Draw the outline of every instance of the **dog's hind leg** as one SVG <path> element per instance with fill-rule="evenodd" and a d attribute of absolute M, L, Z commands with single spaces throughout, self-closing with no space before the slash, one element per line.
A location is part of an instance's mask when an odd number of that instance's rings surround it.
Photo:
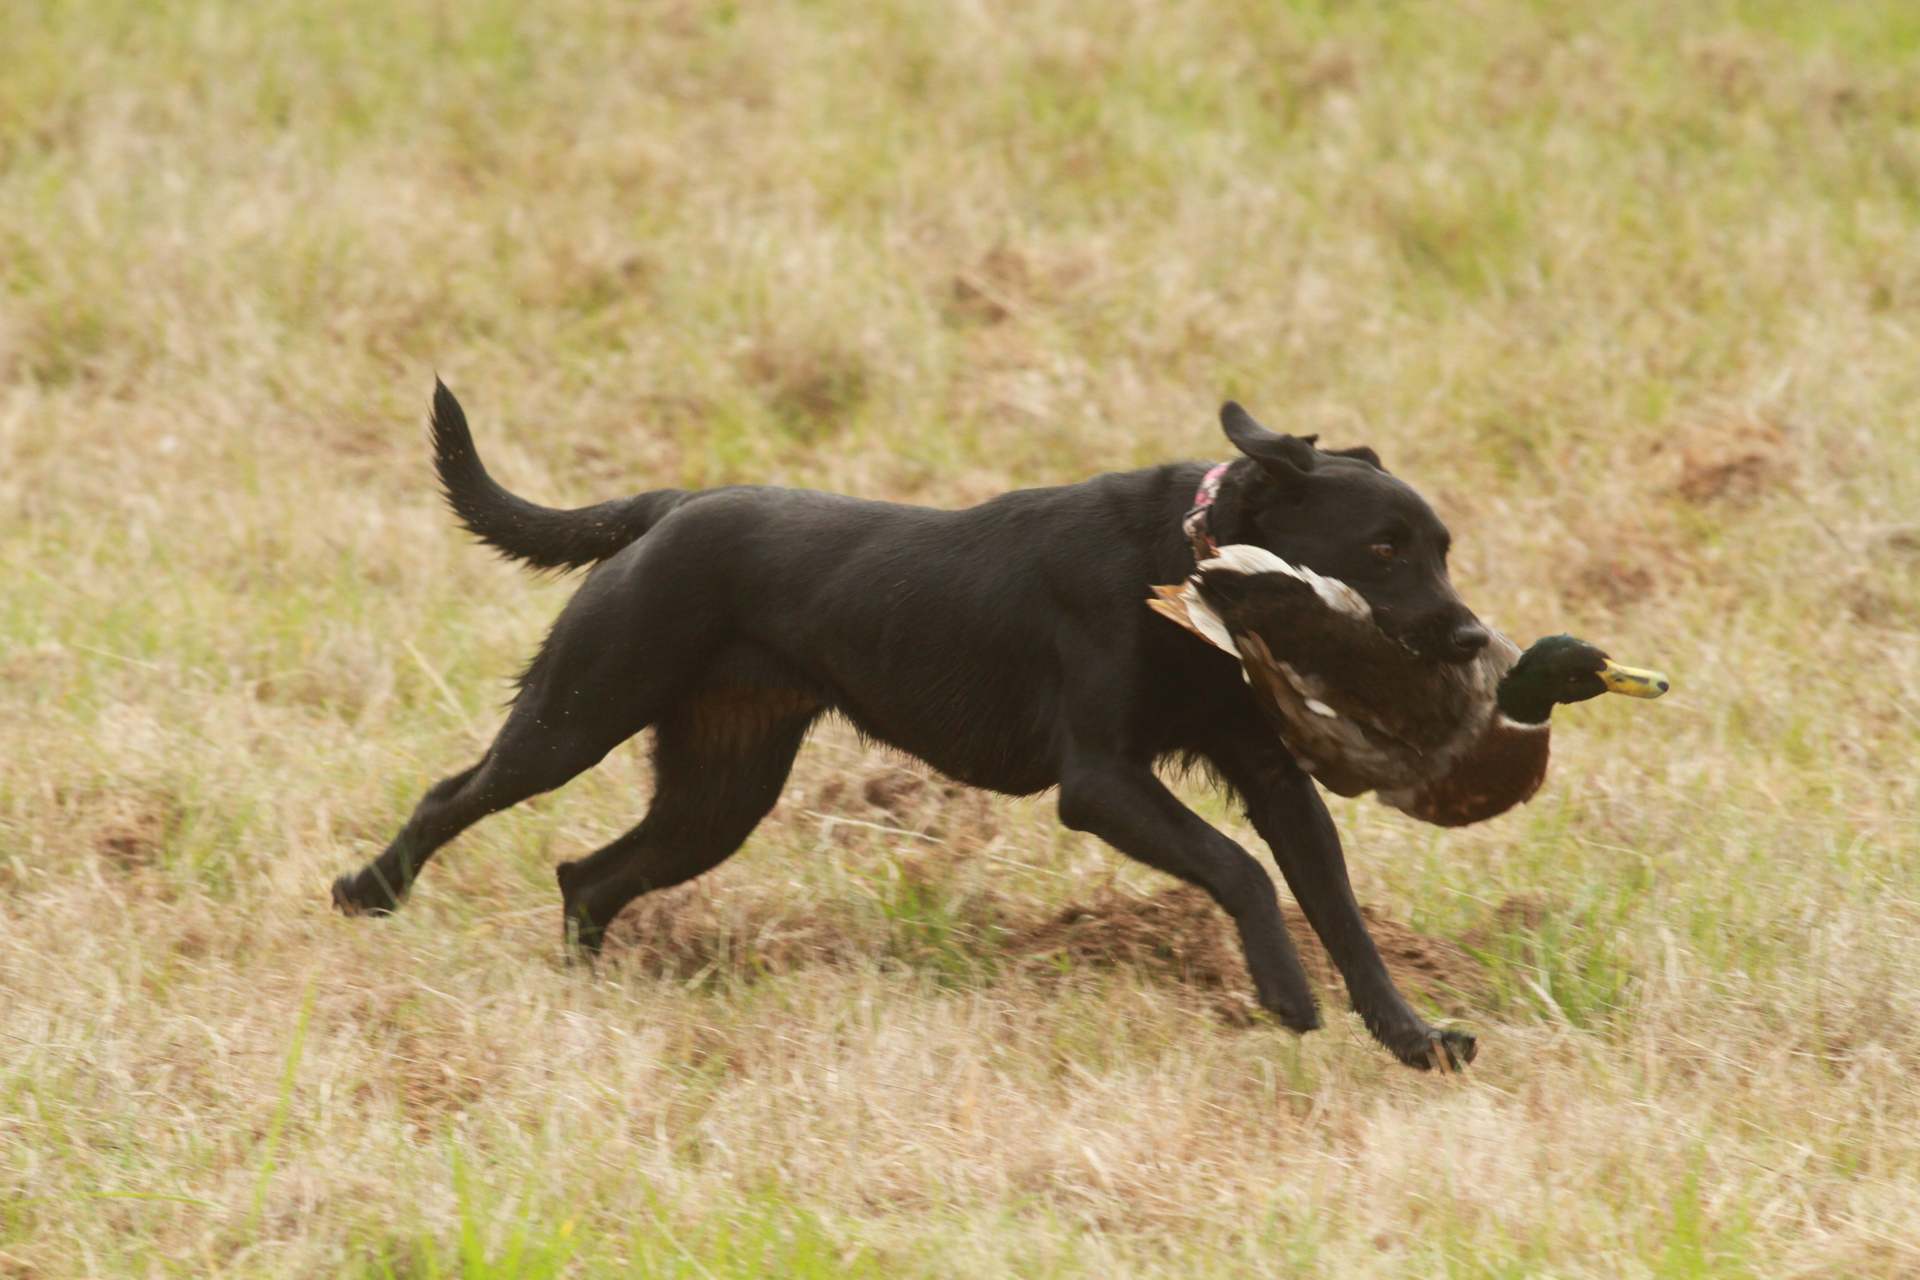
<path fill-rule="evenodd" d="M 334 905 L 347 914 L 384 914 L 396 908 L 427 861 L 437 850 L 479 819 L 561 785 L 598 762 L 627 733 L 610 738 L 580 733 L 539 733 L 537 743 L 515 716 L 511 718 L 479 763 L 434 785 L 424 796 L 405 825 L 379 856 L 356 872 L 339 877 L 331 887 Z"/>
<path fill-rule="evenodd" d="M 336 877 L 331 890 L 334 907 L 348 915 L 387 914 L 396 908 L 423 864 L 440 846 L 489 810 L 475 807 L 473 782 L 491 757 L 491 751 L 480 762 L 433 785 L 417 804 L 411 817 L 380 855 L 355 872 Z"/>
<path fill-rule="evenodd" d="M 340 877 L 333 885 L 334 904 L 349 914 L 389 912 L 399 904 L 423 866 L 440 847 L 481 818 L 562 785 L 599 762 L 613 748 L 654 721 L 699 683 L 710 658 L 719 624 L 696 591 L 668 564 L 665 572 L 649 573 L 637 562 L 623 578 L 607 575 L 589 579 L 569 602 L 527 672 L 504 725 L 478 764 L 431 787 L 387 849 L 358 872 Z"/>
<path fill-rule="evenodd" d="M 567 938 L 588 952 L 599 951 L 607 925 L 634 897 L 693 879 L 733 855 L 776 802 L 805 735 L 820 709 L 811 697 L 784 689 L 708 689 L 692 694 L 656 725 L 654 796 L 647 815 L 636 827 L 587 857 L 557 867 Z"/>

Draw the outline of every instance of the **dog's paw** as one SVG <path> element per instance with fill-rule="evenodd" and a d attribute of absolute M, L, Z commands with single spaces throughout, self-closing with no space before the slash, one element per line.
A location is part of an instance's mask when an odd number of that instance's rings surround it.
<path fill-rule="evenodd" d="M 558 863 L 555 873 L 562 899 L 562 939 L 568 964 L 593 963 L 604 945 L 604 926 L 595 924 L 582 898 L 577 861 Z"/>
<path fill-rule="evenodd" d="M 1279 1002 L 1264 1005 L 1267 1011 L 1287 1029 L 1297 1034 L 1303 1034 L 1320 1029 L 1323 1024 L 1317 1004 L 1310 998 L 1303 1003 L 1284 1004 Z"/>
<path fill-rule="evenodd" d="M 568 917 L 563 920 L 563 944 L 568 963 L 593 968 L 604 947 L 605 930 L 584 919 Z"/>
<path fill-rule="evenodd" d="M 1416 1069 L 1450 1074 L 1462 1071 L 1477 1056 L 1477 1039 L 1472 1034 L 1454 1029 L 1425 1028 L 1422 1033 L 1390 1046 L 1403 1063 Z"/>
<path fill-rule="evenodd" d="M 332 903 L 335 909 L 348 916 L 380 916 L 390 914 L 399 906 L 398 900 L 386 885 L 363 873 L 343 874 L 333 882 L 331 890 Z"/>

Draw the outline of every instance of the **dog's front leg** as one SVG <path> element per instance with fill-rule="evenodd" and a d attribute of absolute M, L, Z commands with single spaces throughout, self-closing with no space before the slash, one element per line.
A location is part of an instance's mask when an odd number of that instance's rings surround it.
<path fill-rule="evenodd" d="M 1397 989 L 1373 941 L 1353 895 L 1337 830 L 1312 780 L 1275 745 L 1262 750 L 1215 755 L 1216 762 L 1245 803 L 1250 821 L 1271 848 L 1293 895 L 1343 977 L 1353 1007 L 1373 1035 L 1405 1064 L 1422 1069 L 1454 1070 L 1473 1060 L 1477 1048 L 1474 1036 L 1458 1030 L 1433 1028 L 1412 1008 Z"/>
<path fill-rule="evenodd" d="M 1183 805 L 1145 765 L 1110 759 L 1081 759 L 1063 772 L 1058 811 L 1064 826 L 1096 835 L 1126 855 L 1205 889 L 1235 921 L 1259 1003 L 1292 1030 L 1304 1032 L 1320 1026 L 1315 1000 L 1287 933 L 1271 877 L 1254 858 Z"/>

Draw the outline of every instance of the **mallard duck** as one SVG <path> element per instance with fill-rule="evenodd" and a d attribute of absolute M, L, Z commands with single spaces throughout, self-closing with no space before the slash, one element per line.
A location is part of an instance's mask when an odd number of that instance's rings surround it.
<path fill-rule="evenodd" d="M 1664 674 L 1620 665 L 1592 644 L 1567 635 L 1547 636 L 1523 652 L 1498 632 L 1477 659 L 1449 665 L 1420 657 L 1378 628 L 1368 603 L 1352 588 L 1251 545 L 1229 545 L 1201 563 L 1186 585 L 1155 587 L 1149 606 L 1237 658 L 1255 696 L 1302 767 L 1336 795 L 1353 796 L 1374 790 L 1382 801 L 1430 824 L 1460 826 L 1486 820 L 1532 798 L 1546 776 L 1552 708 L 1610 692 L 1655 699 L 1671 687 Z"/>

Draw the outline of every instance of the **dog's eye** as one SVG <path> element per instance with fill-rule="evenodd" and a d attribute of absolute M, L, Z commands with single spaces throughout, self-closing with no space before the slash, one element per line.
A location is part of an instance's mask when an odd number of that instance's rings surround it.
<path fill-rule="evenodd" d="M 1398 554 L 1398 548 L 1391 542 L 1384 541 L 1373 544 L 1370 548 L 1371 553 L 1377 558 L 1386 561 L 1393 560 Z"/>

